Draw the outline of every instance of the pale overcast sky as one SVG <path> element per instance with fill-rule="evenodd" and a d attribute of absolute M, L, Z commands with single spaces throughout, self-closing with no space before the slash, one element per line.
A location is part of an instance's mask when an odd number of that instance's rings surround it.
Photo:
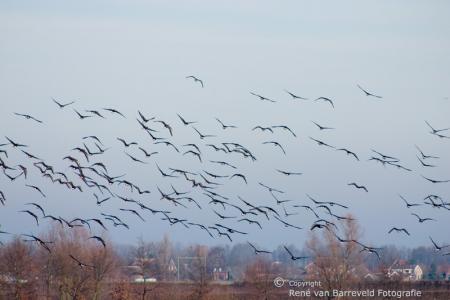
<path fill-rule="evenodd" d="M 220 136 L 210 142 L 236 141 L 246 145 L 258 158 L 254 163 L 236 156 L 221 156 L 205 148 L 204 160 L 228 158 L 250 179 L 248 187 L 237 180 L 226 180 L 220 191 L 238 203 L 237 194 L 255 204 L 277 206 L 269 194 L 256 184 L 260 181 L 286 191 L 282 198 L 295 200 L 288 204 L 311 204 L 306 193 L 322 201 L 335 201 L 351 207 L 348 211 L 336 208 L 338 214 L 352 213 L 364 228 L 364 242 L 413 246 L 429 243 L 428 236 L 449 243 L 450 211 L 425 207 L 408 211 L 398 194 L 418 203 L 428 194 L 438 194 L 450 203 L 450 183 L 433 185 L 421 178 L 420 174 L 438 179 L 450 179 L 450 140 L 430 135 L 425 120 L 437 128 L 450 127 L 450 55 L 450 3 L 445 1 L 279 1 L 0 1 L 0 134 L 30 145 L 31 152 L 69 173 L 68 165 L 60 160 L 81 144 L 81 136 L 97 134 L 111 150 L 103 158 L 117 176 L 125 172 L 130 180 L 151 190 L 152 195 L 139 198 L 151 207 L 173 210 L 175 216 L 211 225 L 218 221 L 203 195 L 193 193 L 204 206 L 204 210 L 175 208 L 161 201 L 156 186 L 169 190 L 171 182 L 182 191 L 190 188 L 183 180 L 164 181 L 155 170 L 154 161 L 165 168 L 178 166 L 228 175 L 230 170 L 205 163 L 199 166 L 194 157 L 181 156 L 162 145 L 153 145 L 136 124 L 137 109 L 174 126 L 173 142 L 179 145 L 189 142 L 203 143 L 190 128 L 182 126 L 176 113 L 196 122 L 200 131 Z M 40 203 L 49 213 L 69 219 L 76 217 L 98 217 L 101 211 L 120 215 L 132 228 L 128 231 L 110 226 L 109 235 L 117 242 L 134 242 L 139 235 L 156 241 L 167 231 L 176 242 L 225 243 L 224 239 L 210 239 L 203 231 L 168 225 L 157 216 L 145 213 L 146 223 L 117 209 L 121 207 L 134 207 L 115 199 L 98 208 L 90 190 L 82 194 L 51 185 L 18 153 L 8 147 L 10 164 L 26 163 L 31 168 L 27 183 L 22 177 L 12 182 L 0 175 L 0 188 L 7 196 L 7 206 L 0 206 L 0 221 L 3 231 L 37 233 L 45 228 L 45 221 L 38 229 L 29 216 L 17 212 L 32 200 Z M 269 248 L 282 243 L 303 244 L 314 218 L 308 211 L 289 208 L 300 213 L 285 220 L 305 230 L 285 228 L 273 218 L 269 223 L 260 217 L 264 230 L 234 220 L 222 223 L 251 233 L 243 238 L 235 234 L 236 241 L 252 241 Z M 108 119 L 78 120 L 70 108 L 61 112 L 51 100 L 52 96 L 64 103 L 75 100 L 74 108 L 81 110 L 114 107 L 128 115 L 126 120 L 108 115 Z M 116 137 L 123 137 L 160 152 L 144 166 L 132 163 L 123 153 Z M 367 160 L 373 155 L 371 148 L 396 157 L 414 172 L 405 172 Z M 321 139 L 332 145 L 348 148 L 357 153 L 362 161 L 358 162 L 342 153 L 317 146 L 308 137 Z M 280 130 L 274 134 L 251 131 L 254 126 L 287 124 L 297 133 L 297 139 Z M 335 109 L 325 102 L 293 101 L 284 89 L 311 99 L 323 96 L 334 99 Z M 417 158 L 416 144 L 427 153 L 442 158 L 428 161 L 438 167 L 422 168 Z M 15 116 L 13 112 L 28 113 L 45 122 L 41 125 Z M 48 195 L 43 200 L 23 183 L 40 185 Z M 413 235 L 386 234 L 391 226 L 406 227 Z M 286 177 L 275 172 L 276 168 L 303 172 L 302 176 Z M 367 97 L 357 88 L 357 84 L 382 96 L 382 100 Z M 215 122 L 216 117 L 240 128 L 224 131 Z M 411 215 L 412 211 L 438 221 L 421 224 Z M 276 148 L 261 142 L 277 140 L 286 148 L 286 157 Z M 274 103 L 261 102 L 248 92 L 255 92 L 278 101 Z M 186 75 L 196 75 L 204 81 L 205 89 L 187 79 Z M 346 186 L 351 181 L 367 186 L 369 193 Z M 311 121 L 336 128 L 332 131 L 319 131 Z M 235 210 L 227 208 L 225 215 L 238 215 Z"/>

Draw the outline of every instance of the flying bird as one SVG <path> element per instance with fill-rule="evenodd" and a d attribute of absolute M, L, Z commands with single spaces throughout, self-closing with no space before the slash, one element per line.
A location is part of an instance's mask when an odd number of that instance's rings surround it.
<path fill-rule="evenodd" d="M 248 243 L 253 249 L 256 255 L 257 254 L 264 253 L 269 254 L 273 253 L 272 252 L 264 250 L 260 250 L 255 247 L 252 243 L 248 242 Z"/>
<path fill-rule="evenodd" d="M 204 88 L 204 84 L 203 81 L 196 77 L 192 75 L 188 76 L 186 76 L 186 78 L 190 78 L 194 80 L 194 82 L 199 82 L 201 84 L 202 88 Z"/>
<path fill-rule="evenodd" d="M 60 109 L 62 109 L 75 103 L 75 101 L 70 102 L 63 104 L 57 101 L 53 98 L 52 97 L 53 102 L 57 104 Z"/>
<path fill-rule="evenodd" d="M 257 97 L 262 101 L 266 101 L 270 102 L 275 103 L 276 101 L 265 97 L 255 93 L 251 92 L 249 93 Z"/>
<path fill-rule="evenodd" d="M 334 109 L 334 103 L 330 98 L 324 97 L 320 97 L 315 100 L 316 101 L 322 100 L 322 101 L 330 103 L 330 104 Z"/>
<path fill-rule="evenodd" d="M 402 228 L 392 227 L 388 232 L 388 234 L 392 233 L 394 231 L 399 232 L 403 232 L 409 236 L 411 234 L 406 230 L 408 229 Z"/>
<path fill-rule="evenodd" d="M 32 116 L 27 114 L 15 113 L 14 113 L 15 115 L 24 117 L 25 118 L 31 120 L 33 120 L 37 122 L 42 124 L 43 122 L 44 121 L 39 120 Z"/>
<path fill-rule="evenodd" d="M 305 256 L 294 256 L 292 252 L 285 246 L 283 246 L 284 248 L 288 253 L 291 257 L 291 260 L 295 261 L 298 260 L 302 259 L 306 259 L 309 257 Z"/>
<path fill-rule="evenodd" d="M 362 189 L 367 192 L 368 192 L 368 189 L 364 186 L 356 184 L 358 183 L 353 182 L 348 184 L 349 186 L 353 186 L 358 189 Z"/>
<path fill-rule="evenodd" d="M 286 90 L 283 90 L 287 93 L 294 99 L 308 100 L 308 98 L 301 97 L 290 92 Z"/>
<path fill-rule="evenodd" d="M 376 95 L 367 91 L 364 89 L 358 84 L 357 85 L 357 86 L 360 90 L 364 92 L 366 96 L 370 96 L 381 99 L 382 97 L 378 95 Z"/>

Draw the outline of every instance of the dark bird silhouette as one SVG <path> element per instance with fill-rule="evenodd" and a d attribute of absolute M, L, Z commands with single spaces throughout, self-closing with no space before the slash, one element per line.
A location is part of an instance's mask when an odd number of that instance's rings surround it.
<path fill-rule="evenodd" d="M 425 121 L 426 124 L 430 127 L 431 131 L 431 133 L 436 135 L 443 131 L 446 131 L 450 129 L 450 128 L 438 129 L 433 128 L 428 121 Z"/>
<path fill-rule="evenodd" d="M 368 190 L 365 186 L 361 185 L 356 184 L 358 183 L 353 182 L 348 184 L 349 186 L 353 186 L 358 189 L 362 189 L 367 192 L 368 192 Z"/>
<path fill-rule="evenodd" d="M 202 161 L 200 153 L 198 153 L 192 150 L 189 150 L 185 152 L 184 151 L 183 155 L 190 154 L 196 156 L 199 160 L 201 163 Z"/>
<path fill-rule="evenodd" d="M 436 221 L 435 219 L 429 218 L 422 218 L 418 215 L 414 213 L 412 213 L 410 214 L 416 216 L 419 222 L 422 223 L 426 221 Z"/>
<path fill-rule="evenodd" d="M 221 165 L 228 166 L 234 169 L 237 169 L 237 167 L 225 161 L 212 161 L 210 160 L 211 163 L 219 164 Z"/>
<path fill-rule="evenodd" d="M 35 220 L 38 226 L 39 226 L 39 223 L 38 216 L 31 211 L 29 210 L 23 210 L 19 212 L 21 212 L 26 213 L 33 217 Z"/>
<path fill-rule="evenodd" d="M 437 245 L 437 244 L 431 237 L 430 235 L 429 238 L 431 241 L 436 251 L 440 251 L 445 248 L 450 247 L 450 245 L 446 245 L 442 246 Z"/>
<path fill-rule="evenodd" d="M 179 114 L 177 114 L 178 118 L 180 119 L 183 124 L 183 125 L 188 126 L 188 125 L 198 123 L 195 121 L 187 121 Z"/>
<path fill-rule="evenodd" d="M 275 103 L 276 101 L 265 97 L 255 93 L 251 92 L 249 93 L 257 97 L 262 101 L 266 101 L 270 102 Z"/>
<path fill-rule="evenodd" d="M 252 220 L 247 218 L 243 218 L 241 219 L 240 219 L 236 222 L 244 222 L 244 221 L 250 224 L 255 224 L 262 229 L 262 228 L 261 224 L 257 221 Z"/>
<path fill-rule="evenodd" d="M 57 101 L 53 98 L 52 97 L 53 102 L 57 104 L 60 109 L 62 109 L 75 103 L 75 101 L 70 102 L 63 104 Z"/>
<path fill-rule="evenodd" d="M 26 203 L 26 205 L 31 205 L 33 206 L 42 212 L 43 217 L 45 217 L 46 214 L 45 213 L 43 209 L 39 204 L 35 203 L 31 202 L 33 203 Z"/>
<path fill-rule="evenodd" d="M 103 108 L 103 110 L 110 112 L 112 114 L 116 114 L 122 116 L 124 119 L 125 117 L 126 116 L 119 111 L 115 109 L 111 108 Z"/>
<path fill-rule="evenodd" d="M 84 115 L 79 112 L 75 109 L 73 109 L 76 114 L 78 115 L 79 119 L 83 120 L 84 119 L 92 117 L 92 115 Z"/>
<path fill-rule="evenodd" d="M 46 196 L 39 187 L 32 185 L 30 185 L 26 184 L 25 186 L 32 188 L 39 192 L 43 197 L 47 197 Z"/>
<path fill-rule="evenodd" d="M 284 221 L 282 219 L 275 215 L 274 218 L 275 218 L 283 224 L 284 224 L 285 227 L 290 227 L 295 228 L 301 230 L 299 229 L 303 229 L 302 228 L 291 224 Z"/>
<path fill-rule="evenodd" d="M 381 153 L 377 151 L 372 149 L 371 151 L 377 154 L 382 157 L 383 161 L 384 160 L 395 162 L 399 162 L 400 161 L 399 159 L 392 156 L 386 155 Z"/>
<path fill-rule="evenodd" d="M 286 153 L 286 152 L 282 145 L 279 143 L 275 141 L 267 141 L 262 143 L 263 144 L 271 144 L 280 148 L 285 155 Z"/>
<path fill-rule="evenodd" d="M 405 203 L 407 207 L 408 208 L 416 206 L 420 206 L 422 204 L 410 203 L 401 195 L 399 195 L 399 196 Z"/>
<path fill-rule="evenodd" d="M 287 251 L 291 258 L 291 260 L 295 261 L 298 260 L 302 259 L 306 259 L 309 257 L 305 256 L 294 256 L 292 252 L 285 246 L 283 246 L 286 251 Z"/>
<path fill-rule="evenodd" d="M 275 170 L 282 174 L 287 176 L 296 175 L 301 175 L 304 173 L 296 172 L 285 171 L 283 170 L 277 169 Z"/>
<path fill-rule="evenodd" d="M 155 119 L 154 117 L 150 118 L 145 117 L 143 113 L 141 113 L 138 109 L 138 113 L 141 119 L 144 123 L 148 123 L 150 121 Z"/>
<path fill-rule="evenodd" d="M 233 219 L 237 217 L 235 216 L 225 216 L 221 214 L 214 210 L 213 211 L 219 218 L 223 220 L 224 219 Z"/>
<path fill-rule="evenodd" d="M 311 137 L 309 137 L 310 139 L 314 141 L 320 146 L 324 146 L 329 147 L 334 149 L 335 147 L 328 144 L 324 142 Z"/>
<path fill-rule="evenodd" d="M 273 131 L 271 127 L 265 127 L 258 125 L 259 126 L 255 126 L 252 130 L 253 131 L 257 129 L 258 129 L 263 132 L 265 131 L 269 131 L 269 132 L 273 133 Z"/>
<path fill-rule="evenodd" d="M 315 100 L 316 101 L 322 100 L 322 101 L 330 103 L 330 104 L 334 109 L 334 103 L 330 98 L 324 97 L 320 97 Z"/>
<path fill-rule="evenodd" d="M 253 249 L 256 255 L 262 253 L 271 254 L 272 252 L 264 250 L 260 250 L 255 247 L 252 243 L 248 242 L 248 243 Z"/>
<path fill-rule="evenodd" d="M 222 129 L 225 129 L 223 130 L 230 128 L 237 128 L 237 126 L 231 125 L 226 125 L 220 120 L 221 119 L 215 118 L 217 121 L 222 127 Z"/>
<path fill-rule="evenodd" d="M 403 232 L 409 236 L 411 234 L 406 230 L 408 229 L 402 228 L 392 227 L 388 232 L 388 234 L 392 233 L 394 231 L 399 232 Z"/>
<path fill-rule="evenodd" d="M 240 177 L 247 185 L 248 183 L 246 178 L 243 174 L 237 173 L 234 174 L 229 177 L 231 179 L 235 177 Z"/>
<path fill-rule="evenodd" d="M 125 154 L 132 160 L 139 163 L 143 164 L 147 164 L 148 163 L 136 158 L 128 153 L 124 151 Z"/>
<path fill-rule="evenodd" d="M 136 142 L 129 142 L 129 143 L 125 141 L 125 140 L 121 138 L 117 138 L 117 140 L 119 140 L 125 147 L 129 147 L 133 145 L 138 145 L 138 143 Z"/>
<path fill-rule="evenodd" d="M 30 241 L 34 241 L 38 243 L 45 249 L 50 253 L 51 253 L 51 249 L 49 248 L 47 244 L 50 244 L 54 242 L 46 242 L 39 238 L 33 235 L 23 234 L 21 235 L 33 239 Z"/>
<path fill-rule="evenodd" d="M 364 92 L 366 96 L 370 96 L 381 99 L 382 97 L 378 95 L 376 95 L 367 91 L 364 89 L 358 84 L 357 85 L 357 86 L 360 90 Z"/>
<path fill-rule="evenodd" d="M 434 165 L 429 164 L 425 163 L 422 159 L 421 160 L 419 156 L 416 156 L 419 161 L 423 167 L 437 167 Z"/>
<path fill-rule="evenodd" d="M 76 258 L 71 254 L 69 254 L 69 257 L 76 262 L 78 266 L 82 269 L 86 267 L 93 268 L 95 268 L 95 266 L 86 264 L 82 262 Z"/>
<path fill-rule="evenodd" d="M 196 77 L 197 76 L 189 75 L 191 76 L 186 76 L 186 78 L 190 78 L 194 80 L 194 82 L 198 82 L 200 83 L 202 88 L 204 88 L 204 84 L 202 80 Z"/>
<path fill-rule="evenodd" d="M 335 129 L 335 128 L 323 126 L 313 121 L 311 121 L 312 123 L 316 125 L 319 129 L 320 130 L 330 130 Z"/>
<path fill-rule="evenodd" d="M 287 126 L 285 125 L 275 125 L 270 127 L 274 129 L 280 128 L 278 129 L 282 129 L 289 132 L 295 137 L 297 137 L 293 130 Z"/>
<path fill-rule="evenodd" d="M 421 175 L 423 178 L 430 182 L 434 184 L 441 183 L 446 183 L 450 182 L 450 180 L 439 180 L 431 179 L 422 175 Z"/>
<path fill-rule="evenodd" d="M 32 116 L 27 114 L 15 113 L 14 113 L 15 115 L 23 117 L 27 119 L 36 121 L 37 122 L 42 124 L 44 122 L 40 120 L 39 120 Z"/>
<path fill-rule="evenodd" d="M 150 152 L 147 152 L 144 148 L 140 147 L 138 148 L 143 152 L 146 157 L 152 157 L 150 156 L 154 155 L 159 153 L 155 151 L 148 153 Z"/>
<path fill-rule="evenodd" d="M 197 133 L 199 135 L 200 139 L 208 138 L 211 137 L 215 137 L 215 135 L 202 134 L 199 130 L 194 127 L 192 127 Z"/>
<path fill-rule="evenodd" d="M 95 110 L 85 110 L 85 112 L 92 113 L 90 114 L 95 115 L 101 118 L 105 119 L 105 118 L 99 111 Z"/>
<path fill-rule="evenodd" d="M 155 142 L 155 144 L 164 144 L 164 145 L 172 147 L 176 152 L 180 152 L 178 148 L 172 143 L 167 141 L 157 141 L 159 142 Z"/>
<path fill-rule="evenodd" d="M 30 153 L 23 150 L 21 150 L 27 157 L 32 159 L 41 160 L 41 159 L 37 157 Z"/>
<path fill-rule="evenodd" d="M 417 150 L 418 150 L 421 155 L 422 159 L 438 159 L 440 158 L 436 156 L 426 155 L 424 153 L 416 144 L 415 146 Z"/>
<path fill-rule="evenodd" d="M 14 148 L 23 147 L 28 147 L 27 145 L 21 144 L 14 141 L 6 136 L 4 137 L 8 140 L 9 144 L 11 144 Z"/>
<path fill-rule="evenodd" d="M 263 187 L 267 189 L 268 191 L 272 193 L 273 192 L 283 193 L 285 192 L 272 187 L 270 187 L 260 182 L 258 184 Z"/>
<path fill-rule="evenodd" d="M 90 237 L 89 238 L 89 239 L 93 239 L 96 240 L 102 244 L 104 248 L 106 248 L 106 244 L 105 241 L 100 237 L 95 235 Z"/>
<path fill-rule="evenodd" d="M 128 209 L 120 208 L 119 210 L 123 211 L 127 211 L 132 213 L 141 219 L 141 220 L 145 222 L 145 218 L 144 220 L 143 218 L 137 211 L 132 209 Z"/>
<path fill-rule="evenodd" d="M 290 92 L 286 90 L 283 90 L 287 93 L 294 99 L 308 100 L 308 98 L 301 97 Z"/>
<path fill-rule="evenodd" d="M 359 157 L 353 152 L 345 148 L 341 148 L 339 149 L 335 149 L 338 151 L 342 151 L 346 152 L 347 155 L 351 155 L 352 156 L 357 160 L 359 161 Z"/>

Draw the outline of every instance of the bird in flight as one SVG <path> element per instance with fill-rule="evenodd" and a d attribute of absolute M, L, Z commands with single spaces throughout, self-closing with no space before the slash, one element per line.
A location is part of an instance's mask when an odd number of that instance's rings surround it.
<path fill-rule="evenodd" d="M 330 130 L 335 129 L 335 128 L 323 126 L 313 121 L 311 122 L 314 123 L 319 129 L 320 130 Z"/>
<path fill-rule="evenodd" d="M 324 97 L 320 97 L 315 100 L 316 101 L 322 100 L 322 101 L 330 103 L 330 104 L 334 109 L 334 103 L 330 98 Z"/>
<path fill-rule="evenodd" d="M 398 196 L 405 202 L 405 203 L 407 207 L 408 208 L 416 206 L 421 206 L 421 204 L 414 203 L 410 203 L 401 195 Z"/>
<path fill-rule="evenodd" d="M 276 129 L 276 128 L 280 128 L 290 132 L 294 137 L 298 137 L 296 135 L 288 126 L 284 125 L 273 125 L 275 126 L 271 126 L 271 128 Z"/>
<path fill-rule="evenodd" d="M 348 184 L 349 186 L 353 186 L 358 189 L 362 189 L 367 192 L 368 192 L 368 190 L 365 186 L 361 185 L 356 184 L 358 183 L 353 182 Z"/>
<path fill-rule="evenodd" d="M 419 156 L 416 156 L 419 161 L 423 167 L 437 167 L 434 165 L 428 164 L 423 161 Z"/>
<path fill-rule="evenodd" d="M 308 98 L 305 98 L 294 94 L 286 90 L 283 90 L 287 93 L 294 99 L 308 100 Z"/>
<path fill-rule="evenodd" d="M 86 268 L 84 267 L 95 268 L 95 266 L 86 264 L 82 262 L 76 258 L 71 254 L 69 254 L 69 257 L 76 262 L 81 269 Z"/>
<path fill-rule="evenodd" d="M 414 213 L 411 213 L 411 215 L 413 215 L 418 218 L 419 223 L 422 223 L 426 221 L 436 221 L 435 219 L 429 218 L 422 218 L 418 215 Z"/>
<path fill-rule="evenodd" d="M 276 101 L 265 97 L 261 95 L 251 92 L 249 93 L 257 97 L 262 101 L 266 101 L 270 102 L 275 103 Z"/>
<path fill-rule="evenodd" d="M 341 149 L 336 149 L 336 151 L 342 151 L 346 152 L 347 155 L 351 155 L 352 156 L 357 160 L 359 161 L 359 157 L 353 152 L 345 148 L 339 148 Z"/>
<path fill-rule="evenodd" d="M 431 241 L 436 251 L 439 251 L 445 248 L 450 247 L 450 245 L 446 245 L 442 246 L 437 245 L 437 244 L 431 237 L 430 235 L 429 238 Z"/>
<path fill-rule="evenodd" d="M 104 248 L 106 248 L 106 244 L 105 241 L 100 237 L 95 235 L 90 237 L 89 238 L 89 239 L 93 239 L 96 240 L 102 244 Z"/>
<path fill-rule="evenodd" d="M 230 128 L 237 128 L 237 126 L 233 125 L 225 125 L 220 119 L 216 118 L 215 118 L 217 121 L 222 127 L 222 129 L 225 129 L 223 130 Z"/>
<path fill-rule="evenodd" d="M 425 122 L 430 128 L 432 130 L 431 133 L 436 135 L 441 132 L 444 131 L 446 131 L 450 129 L 450 128 L 438 129 L 433 128 L 428 121 L 425 121 Z"/>
<path fill-rule="evenodd" d="M 125 115 L 119 111 L 115 109 L 111 108 L 104 108 L 102 109 L 110 112 L 110 113 L 119 115 L 123 117 L 124 119 L 125 117 Z"/>
<path fill-rule="evenodd" d="M 57 101 L 53 98 L 52 97 L 53 102 L 57 104 L 60 109 L 62 109 L 75 103 L 75 101 L 70 102 L 63 104 Z"/>
<path fill-rule="evenodd" d="M 24 117 L 24 118 L 33 120 L 39 123 L 43 123 L 43 121 L 39 120 L 32 116 L 27 114 L 15 113 L 14 113 L 15 115 Z"/>
<path fill-rule="evenodd" d="M 318 143 L 319 146 L 324 146 L 332 148 L 336 148 L 335 147 L 328 144 L 324 142 L 311 137 L 309 137 L 309 138 L 317 143 Z"/>
<path fill-rule="evenodd" d="M 424 153 L 416 144 L 415 146 L 416 148 L 419 152 L 420 153 L 423 160 L 432 158 L 434 159 L 438 159 L 440 158 L 436 156 L 426 155 Z"/>
<path fill-rule="evenodd" d="M 277 169 L 275 170 L 282 174 L 287 176 L 296 175 L 301 175 L 304 173 L 296 172 L 285 171 L 283 170 Z"/>
<path fill-rule="evenodd" d="M 177 115 L 183 124 L 183 125 L 188 126 L 188 125 L 198 123 L 195 121 L 187 121 L 179 114 L 177 114 Z"/>
<path fill-rule="evenodd" d="M 394 231 L 399 232 L 403 232 L 409 236 L 411 234 L 406 230 L 408 229 L 402 228 L 392 227 L 388 232 L 388 234 L 392 233 Z"/>
<path fill-rule="evenodd" d="M 439 183 L 446 183 L 450 182 L 450 180 L 437 180 L 426 177 L 422 175 L 421 175 L 423 178 L 430 182 L 434 184 Z"/>
<path fill-rule="evenodd" d="M 382 97 L 378 95 L 376 95 L 367 91 L 364 89 L 358 84 L 357 85 L 357 86 L 360 90 L 364 92 L 366 96 L 370 96 L 381 99 Z"/>
<path fill-rule="evenodd" d="M 268 141 L 261 143 L 264 144 L 271 144 L 280 148 L 285 155 L 286 153 L 286 152 L 284 148 L 283 149 L 282 145 L 275 141 Z"/>
<path fill-rule="evenodd" d="M 267 254 L 271 254 L 272 252 L 265 250 L 260 250 L 255 247 L 252 243 L 248 242 L 248 243 L 253 249 L 255 253 L 256 254 L 265 253 Z"/>
<path fill-rule="evenodd" d="M 190 78 L 194 80 L 194 82 L 199 82 L 201 84 L 202 88 L 204 88 L 204 84 L 202 80 L 196 77 L 197 76 L 189 75 L 191 76 L 186 76 L 187 79 Z"/>
<path fill-rule="evenodd" d="M 296 261 L 294 260 L 306 259 L 309 257 L 305 256 L 294 256 L 292 252 L 285 246 L 283 246 L 284 248 L 288 253 L 291 257 L 291 260 Z"/>

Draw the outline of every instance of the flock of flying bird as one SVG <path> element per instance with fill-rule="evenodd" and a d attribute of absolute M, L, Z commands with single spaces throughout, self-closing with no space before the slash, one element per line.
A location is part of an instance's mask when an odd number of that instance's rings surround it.
<path fill-rule="evenodd" d="M 355 243 L 360 246 L 360 250 L 371 253 L 380 258 L 383 249 L 374 247 L 357 240 L 346 240 L 339 236 L 336 221 L 346 220 L 350 217 L 337 214 L 336 209 L 349 210 L 348 206 L 333 201 L 320 201 L 306 193 L 309 204 L 300 204 L 284 199 L 284 191 L 260 182 L 255 182 L 256 186 L 265 191 L 274 201 L 274 206 L 264 205 L 245 199 L 239 195 L 233 196 L 220 192 L 227 183 L 233 181 L 244 186 L 251 184 L 250 180 L 229 158 L 256 161 L 258 156 L 242 143 L 220 141 L 220 135 L 207 134 L 200 129 L 199 122 L 188 120 L 178 113 L 178 125 L 189 129 L 199 138 L 187 144 L 177 144 L 174 139 L 177 131 L 176 124 L 171 124 L 154 116 L 150 117 L 138 110 L 135 125 L 148 137 L 151 147 L 123 137 L 115 137 L 116 145 L 105 146 L 103 138 L 95 135 L 87 135 L 62 158 L 66 172 L 33 153 L 30 146 L 5 135 L 5 142 L 0 142 L 0 168 L 4 177 L 11 181 L 23 180 L 25 188 L 35 190 L 37 199 L 45 200 L 47 196 L 43 188 L 32 183 L 31 173 L 38 174 L 50 183 L 84 195 L 89 194 L 98 206 L 103 207 L 112 201 L 120 202 L 120 218 L 117 214 L 103 213 L 99 217 L 86 218 L 76 217 L 70 220 L 48 212 L 43 201 L 28 202 L 19 213 L 30 216 L 38 226 L 44 219 L 71 228 L 86 226 L 91 232 L 94 226 L 106 231 L 109 225 L 130 229 L 123 216 L 133 216 L 145 222 L 147 212 L 171 224 L 202 230 L 212 238 L 224 238 L 232 241 L 234 235 L 246 235 L 250 234 L 237 226 L 244 223 L 253 228 L 262 230 L 265 222 L 275 220 L 283 227 L 302 230 L 295 222 L 300 209 L 312 214 L 317 219 L 310 225 L 309 230 L 330 230 L 341 243 Z M 142 187 L 131 181 L 126 174 L 112 174 L 106 161 L 101 158 L 113 147 L 120 148 L 124 159 L 129 159 L 129 168 L 136 164 L 153 168 L 168 186 Z M 215 215 L 218 221 L 213 224 L 204 224 L 176 216 L 172 210 L 156 208 L 154 203 L 143 198 L 151 194 L 167 202 L 162 205 L 186 209 L 199 209 Z M 128 119 L 121 111 L 111 108 L 76 110 L 74 101 L 66 103 L 53 99 L 54 104 L 62 111 L 70 111 L 81 121 L 94 118 L 105 119 L 112 117 Z M 199 170 L 188 170 L 164 166 L 154 158 L 163 152 L 172 152 L 187 160 L 193 160 L 200 165 Z M 427 195 L 422 203 L 410 203 L 404 196 L 398 195 L 408 209 L 426 205 L 439 209 L 450 211 L 450 204 L 438 195 Z M 367 161 L 397 168 L 406 172 L 414 172 L 409 168 L 405 167 L 398 158 L 372 149 L 373 154 Z M 271 126 L 257 125 L 250 130 L 269 133 L 273 135 L 283 132 L 297 139 L 296 132 L 286 125 L 278 124 Z M 308 137 L 312 142 L 327 149 L 342 152 L 352 159 L 360 162 L 361 157 L 348 148 L 336 147 L 314 137 Z M 416 145 L 418 162 L 422 168 L 434 168 L 439 157 L 426 154 Z M 45 241 L 33 234 L 21 234 L 25 241 L 36 242 L 50 252 L 52 241 Z M 449 139 L 450 128 L 437 129 L 425 120 L 431 134 L 441 139 Z M 286 148 L 276 140 L 262 141 L 262 145 L 271 146 L 282 155 L 286 155 Z M 219 130 L 233 131 L 238 127 L 216 118 Z M 14 113 L 17 117 L 21 117 L 44 126 L 46 122 L 25 113 Z M 275 169 L 277 173 L 286 176 L 302 176 L 303 172 Z M 412 212 L 419 223 L 431 222 L 435 219 Z M 348 186 L 369 193 L 368 187 L 356 182 L 349 182 Z M 23 160 L 19 163 L 8 160 L 13 151 L 23 156 Z M 294 262 L 308 257 L 296 256 L 287 246 L 283 247 Z M 106 248 L 108 243 L 99 235 L 92 234 L 91 238 Z M 435 251 L 446 250 L 450 245 L 439 245 L 429 236 Z M 387 231 L 410 235 L 407 228 L 393 227 Z M 334 100 L 324 96 L 314 99 L 335 107 Z M 277 101 L 250 91 L 258 100 L 273 103 Z M 0 190 L 0 203 L 7 207 L 9 199 L 6 194 Z M 383 98 L 370 92 L 357 85 L 364 95 L 376 99 Z M 426 180 L 434 184 L 446 183 L 450 180 L 438 180 L 420 175 Z M 247 242 L 256 254 L 272 252 L 256 248 L 254 243 Z M 187 77 L 204 89 L 204 81 L 194 76 Z M 335 129 L 313 122 L 320 131 L 330 131 Z M 289 91 L 285 91 L 294 100 L 308 100 Z M 83 267 L 89 266 L 69 254 L 76 264 Z M 178 185 L 190 185 L 189 189 L 182 190 Z M 221 159 L 208 159 L 208 155 L 221 157 Z M 0 230 L 0 235 L 11 234 Z"/>

